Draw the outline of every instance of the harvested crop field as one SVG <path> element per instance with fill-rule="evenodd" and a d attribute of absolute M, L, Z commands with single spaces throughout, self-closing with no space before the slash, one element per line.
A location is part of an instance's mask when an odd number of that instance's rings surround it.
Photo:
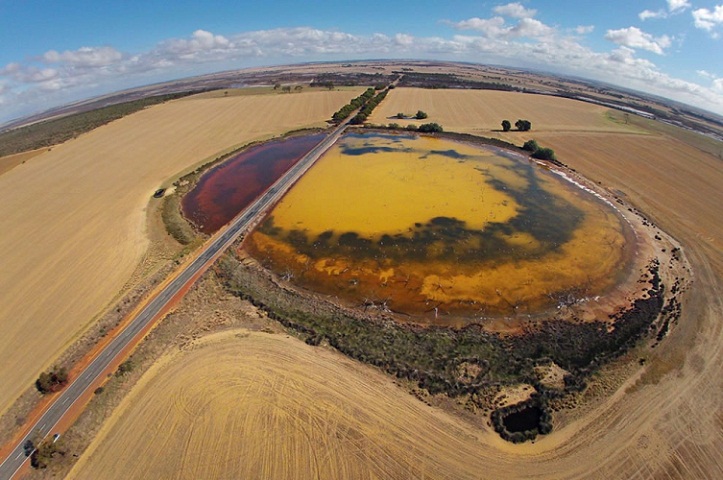
<path fill-rule="evenodd" d="M 0 176 L 0 251 L 3 255 L 3 266 L 0 270 L 0 363 L 4 367 L 0 373 L 0 414 L 4 412 L 21 393 L 30 387 L 40 371 L 48 367 L 84 330 L 101 311 L 110 306 L 139 264 L 149 244 L 146 232 L 146 208 L 155 189 L 198 164 L 209 161 L 226 150 L 302 127 L 323 126 L 332 113 L 359 93 L 357 89 L 344 91 L 200 98 L 190 97 L 150 108 L 118 120 L 43 153 Z"/>
<path fill-rule="evenodd" d="M 351 478 L 718 478 L 723 476 L 723 329 L 723 259 L 720 208 L 723 203 L 723 170 L 719 159 L 688 142 L 686 135 L 672 136 L 647 129 L 644 121 L 624 125 L 595 116 L 572 133 L 543 132 L 529 113 L 534 128 L 514 143 L 533 138 L 555 149 L 560 160 L 642 210 L 654 222 L 681 242 L 695 272 L 693 287 L 684 298 L 682 317 L 669 336 L 654 349 L 640 349 L 644 365 L 632 362 L 625 381 L 613 392 L 606 390 L 606 378 L 594 379 L 588 393 L 594 400 L 586 410 L 565 413 L 553 432 L 532 444 L 514 445 L 504 442 L 486 424 L 468 424 L 437 409 L 430 408 L 395 386 L 390 378 L 324 348 L 312 348 L 296 340 L 258 334 L 243 338 L 218 340 L 179 356 L 172 366 L 158 366 L 124 403 L 74 471 L 75 478 L 93 477 L 99 472 L 123 471 L 125 477 L 159 476 L 190 477 Z M 178 419 L 181 399 L 202 398 L 198 384 L 219 386 L 208 389 L 206 401 L 186 411 L 199 420 Z M 441 102 L 435 114 L 428 104 L 414 105 L 410 112 L 421 108 L 442 124 L 455 113 Z M 216 416 L 212 416 L 216 390 L 236 399 L 230 407 L 227 399 L 219 400 Z M 249 412 L 264 412 L 276 422 L 259 425 Z M 608 121 L 613 131 L 593 133 Z M 205 446 L 197 439 L 212 431 Z M 429 90 L 430 97 L 451 93 Z M 166 457 L 153 454 L 160 444 Z M 473 132 L 473 123 L 458 130 Z M 170 436 L 165 428 L 182 433 Z M 270 405 L 279 405 L 273 417 Z M 405 91 L 397 88 L 388 98 Z M 598 108 L 580 103 L 580 108 Z M 461 92 L 476 95 L 488 92 Z"/>
<path fill-rule="evenodd" d="M 1 175 L 11 170 L 17 166 L 23 164 L 27 161 L 43 153 L 46 149 L 40 149 L 38 150 L 34 150 L 0 157 L 0 175 Z"/>
<path fill-rule="evenodd" d="M 485 90 L 453 90 L 410 88 L 396 88 L 389 93 L 385 100 L 374 111 L 369 120 L 370 123 L 381 124 L 397 123 L 403 126 L 431 122 L 435 122 L 442 125 L 446 131 L 462 132 L 487 136 L 496 131 L 507 140 L 522 145 L 516 138 L 521 134 L 513 132 L 503 136 L 501 130 L 501 120 L 508 119 L 514 125 L 519 118 L 531 121 L 533 132 L 553 131 L 558 132 L 564 131 L 579 132 L 589 131 L 602 132 L 615 132 L 630 131 L 632 127 L 612 122 L 606 115 L 608 108 L 564 98 L 531 94 Z M 420 109 L 428 114 L 428 118 L 423 120 L 401 120 L 396 118 L 397 112 L 413 116 Z"/>
<path fill-rule="evenodd" d="M 657 398 L 652 416 L 645 399 L 654 396 L 659 386 L 644 386 L 627 395 L 617 394 L 588 417 L 532 444 L 512 445 L 501 440 L 488 426 L 468 423 L 412 397 L 381 372 L 353 361 L 329 349 L 309 346 L 289 336 L 235 330 L 200 339 L 190 349 L 163 356 L 123 401 L 73 469 L 68 478 L 338 478 L 378 478 L 395 479 L 418 478 L 661 478 L 669 467 L 681 469 L 671 478 L 715 478 L 706 473 L 715 472 L 717 427 L 709 424 L 684 441 L 659 427 L 657 411 L 676 397 Z M 671 446 L 678 445 L 688 457 L 682 461 Z M 669 426 L 678 429 L 685 422 L 670 419 Z M 622 387 L 634 385 L 637 377 Z"/>
<path fill-rule="evenodd" d="M 288 336 L 243 332 L 210 336 L 190 351 L 165 358 L 147 373 L 105 426 L 69 478 L 389 478 L 421 478 L 426 475 L 437 478 L 457 462 L 466 461 L 463 452 L 453 453 L 454 447 L 465 446 L 460 440 L 472 430 L 454 419 L 425 405 L 395 386 L 389 378 L 327 349 L 314 348 Z M 474 441 L 466 445 L 466 454 L 472 456 Z"/>

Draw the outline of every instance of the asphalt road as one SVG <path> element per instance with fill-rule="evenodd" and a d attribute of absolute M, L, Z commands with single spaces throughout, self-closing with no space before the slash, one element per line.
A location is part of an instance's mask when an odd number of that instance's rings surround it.
<path fill-rule="evenodd" d="M 230 223 L 223 232 L 215 237 L 191 263 L 183 267 L 181 272 L 157 295 L 142 310 L 92 361 L 88 366 L 52 403 L 26 436 L 16 445 L 12 452 L 0 465 L 0 480 L 11 479 L 29 459 L 30 452 L 25 452 L 24 443 L 37 431 L 43 438 L 55 432 L 55 427 L 74 404 L 126 347 L 141 339 L 140 333 L 189 282 L 200 272 L 204 270 L 228 247 L 237 239 L 259 214 L 263 213 L 285 193 L 321 155 L 333 145 L 341 135 L 349 120 L 347 120 L 316 146 L 260 197 Z"/>

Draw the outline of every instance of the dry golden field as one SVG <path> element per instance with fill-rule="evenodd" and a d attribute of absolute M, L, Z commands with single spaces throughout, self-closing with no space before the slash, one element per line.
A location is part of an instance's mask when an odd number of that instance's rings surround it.
<path fill-rule="evenodd" d="M 41 149 L 24 152 L 11 155 L 0 157 L 0 175 L 1 175 L 24 163 L 32 158 L 41 154 L 48 149 Z"/>
<path fill-rule="evenodd" d="M 601 108 L 568 100 L 492 92 L 423 91 L 396 89 L 378 109 L 372 122 L 382 123 L 377 116 L 424 109 L 447 130 L 475 133 L 496 128 L 500 118 L 528 118 L 534 129 L 526 134 L 509 133 L 516 144 L 533 137 L 556 150 L 559 159 L 637 206 L 661 228 L 680 240 L 695 272 L 693 288 L 685 295 L 681 321 L 658 348 L 641 350 L 646 365 L 631 364 L 629 377 L 612 395 L 558 424 L 552 434 L 527 445 L 506 444 L 485 425 L 469 424 L 421 402 L 397 387 L 389 377 L 327 349 L 310 347 L 295 339 L 259 334 L 213 337 L 192 350 L 166 359 L 149 372 L 118 409 L 73 472 L 72 478 L 105 478 L 114 473 L 120 478 L 465 478 L 641 478 L 704 479 L 723 478 L 723 244 L 723 225 L 719 222 L 723 200 L 723 163 L 719 158 L 699 148 L 687 133 L 669 135 L 637 119 L 625 125 L 611 121 Z M 471 108 L 487 94 L 514 99 L 483 108 Z M 468 104 L 469 125 L 458 110 Z M 526 101 L 531 98 L 544 102 L 534 109 Z M 511 105 L 523 109 L 514 115 Z M 398 98 L 413 99 L 402 105 Z"/>
<path fill-rule="evenodd" d="M 490 136 L 490 132 L 501 131 L 501 122 L 505 119 L 509 120 L 513 126 L 517 119 L 526 119 L 530 121 L 534 132 L 584 132 L 588 131 L 601 132 L 611 132 L 630 131 L 632 127 L 612 122 L 606 116 L 607 108 L 564 98 L 520 93 L 484 90 L 453 90 L 410 88 L 398 88 L 391 91 L 383 102 L 374 111 L 368 122 L 376 124 L 398 123 L 402 126 L 432 122 L 440 123 L 446 131 L 461 132 Z M 414 114 L 419 110 L 426 112 L 429 117 L 424 120 L 400 120 L 395 117 L 397 113 Z M 516 132 L 512 132 L 512 143 L 519 136 Z"/>
<path fill-rule="evenodd" d="M 0 175 L 0 248 L 3 258 L 0 274 L 0 378 L 0 414 L 4 413 L 21 392 L 30 387 L 40 371 L 48 367 L 84 330 L 101 311 L 111 305 L 141 260 L 148 245 L 145 212 L 154 190 L 196 164 L 213 158 L 224 150 L 301 127 L 320 126 L 339 108 L 360 92 L 356 90 L 196 99 L 192 97 L 150 108 L 114 122 L 36 156 Z"/>

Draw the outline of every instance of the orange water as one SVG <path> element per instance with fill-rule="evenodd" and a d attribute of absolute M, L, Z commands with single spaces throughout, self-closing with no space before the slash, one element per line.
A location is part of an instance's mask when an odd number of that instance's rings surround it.
<path fill-rule="evenodd" d="M 625 240 L 621 220 L 612 208 L 576 186 L 523 157 L 499 150 L 424 136 L 366 133 L 346 135 L 295 185 L 245 243 L 247 250 L 264 264 L 293 283 L 368 308 L 372 306 L 414 315 L 445 316 L 505 315 L 522 312 L 535 313 L 572 296 L 593 296 L 617 283 L 623 266 Z"/>

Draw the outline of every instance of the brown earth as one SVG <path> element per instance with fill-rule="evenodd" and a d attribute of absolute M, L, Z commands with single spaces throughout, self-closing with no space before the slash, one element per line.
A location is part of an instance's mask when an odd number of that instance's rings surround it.
<path fill-rule="evenodd" d="M 0 250 L 4 256 L 0 277 L 0 361 L 3 367 L 0 373 L 0 414 L 4 413 L 23 391 L 29 388 L 41 370 L 46 369 L 108 308 L 131 286 L 127 284 L 148 248 L 145 216 L 150 197 L 157 188 L 164 186 L 184 172 L 233 148 L 302 127 L 323 126 L 334 111 L 358 94 L 359 89 L 332 92 L 320 91 L 289 94 L 258 95 L 195 99 L 191 97 L 150 108 L 99 128 L 72 141 L 56 146 L 0 175 Z"/>

